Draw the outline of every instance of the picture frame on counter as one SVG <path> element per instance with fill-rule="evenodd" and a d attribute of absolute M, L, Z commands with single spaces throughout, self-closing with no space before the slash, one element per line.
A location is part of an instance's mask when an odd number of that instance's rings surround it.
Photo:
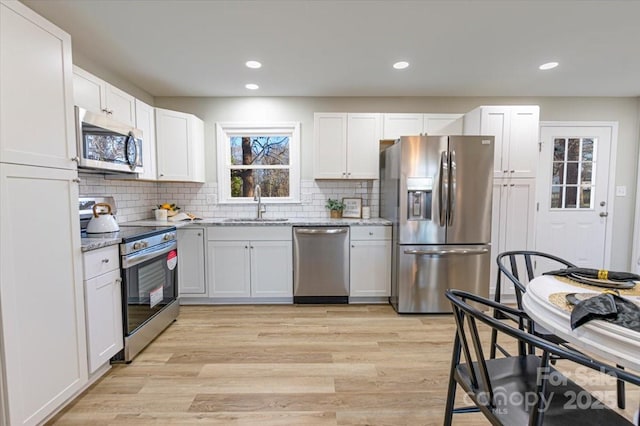
<path fill-rule="evenodd" d="M 342 214 L 342 218 L 361 218 L 362 212 L 362 198 L 352 197 L 354 198 L 342 198 L 342 203 L 344 204 L 344 208 Z"/>

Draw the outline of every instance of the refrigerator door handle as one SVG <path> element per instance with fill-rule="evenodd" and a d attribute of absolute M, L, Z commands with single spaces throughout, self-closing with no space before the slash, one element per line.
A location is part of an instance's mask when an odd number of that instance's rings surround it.
<path fill-rule="evenodd" d="M 483 254 L 488 252 L 490 250 L 487 248 L 475 248 L 471 249 L 463 248 L 457 248 L 455 249 L 445 249 L 423 250 L 404 250 L 404 253 L 407 254 L 425 256 L 437 256 L 460 255 L 468 255 Z"/>
<path fill-rule="evenodd" d="M 449 178 L 448 163 L 448 152 L 444 150 L 441 154 L 440 165 L 440 178 L 438 191 L 439 211 L 439 223 L 441 227 L 446 226 L 447 211 L 448 203 L 448 182 Z"/>
<path fill-rule="evenodd" d="M 449 165 L 450 179 L 449 192 L 448 199 L 449 197 L 448 210 L 448 225 L 452 227 L 454 218 L 456 199 L 455 200 L 456 188 L 456 159 L 455 161 L 456 155 L 455 150 L 451 150 L 449 157 L 450 167 Z"/>

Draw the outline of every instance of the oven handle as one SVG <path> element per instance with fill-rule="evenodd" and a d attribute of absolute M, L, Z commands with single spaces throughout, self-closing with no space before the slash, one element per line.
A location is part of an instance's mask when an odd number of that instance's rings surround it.
<path fill-rule="evenodd" d="M 177 248 L 177 242 L 174 240 L 153 248 L 149 251 L 144 251 L 128 255 L 122 257 L 122 268 L 127 269 L 133 266 L 135 266 L 148 260 L 158 256 L 169 252 Z"/>

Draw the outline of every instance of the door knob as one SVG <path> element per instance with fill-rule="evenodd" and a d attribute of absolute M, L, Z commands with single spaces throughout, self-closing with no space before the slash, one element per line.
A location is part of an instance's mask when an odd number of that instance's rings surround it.
<path fill-rule="evenodd" d="M 601 217 L 606 217 L 608 216 L 608 212 L 602 212 L 598 215 Z"/>

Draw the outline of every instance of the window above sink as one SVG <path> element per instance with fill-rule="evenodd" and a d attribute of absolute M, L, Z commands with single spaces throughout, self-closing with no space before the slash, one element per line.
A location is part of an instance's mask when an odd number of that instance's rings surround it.
<path fill-rule="evenodd" d="M 218 203 L 249 204 L 254 203 L 254 189 L 258 184 L 262 188 L 262 203 L 290 203 L 300 202 L 300 122 L 288 122 L 284 123 L 216 123 L 218 162 Z"/>

